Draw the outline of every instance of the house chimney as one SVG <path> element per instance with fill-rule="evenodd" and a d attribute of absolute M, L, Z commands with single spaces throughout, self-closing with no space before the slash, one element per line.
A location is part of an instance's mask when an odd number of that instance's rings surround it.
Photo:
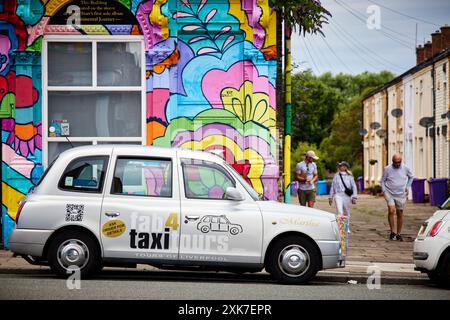
<path fill-rule="evenodd" d="M 443 50 L 442 45 L 442 35 L 438 29 L 437 31 L 431 34 L 432 40 L 432 55 L 433 57 L 437 55 Z"/>
<path fill-rule="evenodd" d="M 450 47 L 450 26 L 448 26 L 447 24 L 441 27 L 441 39 L 442 49 L 444 50 Z"/>
<path fill-rule="evenodd" d="M 431 58 L 432 56 L 432 45 L 430 41 L 427 41 L 424 46 L 424 59 L 427 60 Z"/>
<path fill-rule="evenodd" d="M 422 63 L 425 59 L 425 54 L 424 47 L 422 45 L 418 45 L 420 46 L 416 47 L 416 64 L 418 65 Z"/>

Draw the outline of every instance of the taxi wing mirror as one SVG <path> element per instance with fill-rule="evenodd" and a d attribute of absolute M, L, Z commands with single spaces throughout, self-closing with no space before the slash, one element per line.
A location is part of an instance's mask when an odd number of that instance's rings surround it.
<path fill-rule="evenodd" d="M 241 192 L 237 189 L 233 187 L 228 187 L 226 190 L 225 195 L 225 199 L 229 200 L 238 201 L 242 201 L 245 199 Z"/>

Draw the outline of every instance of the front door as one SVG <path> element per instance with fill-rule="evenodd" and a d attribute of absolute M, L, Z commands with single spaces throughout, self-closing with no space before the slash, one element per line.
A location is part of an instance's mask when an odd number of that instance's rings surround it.
<path fill-rule="evenodd" d="M 182 219 L 180 245 L 180 260 L 204 262 L 234 263 L 261 263 L 262 237 L 262 217 L 258 205 L 246 194 L 246 199 L 242 201 L 236 201 L 224 199 L 225 190 L 229 187 L 235 187 L 244 194 L 245 190 L 221 164 L 203 160 L 195 160 L 181 157 L 180 185 L 181 201 L 181 215 Z"/>
<path fill-rule="evenodd" d="M 109 175 L 110 186 L 105 195 L 102 207 L 101 220 L 101 237 L 105 258 L 119 258 L 145 260 L 178 260 L 178 250 L 180 202 L 177 188 L 173 188 L 173 177 L 177 171 L 173 164 L 173 159 L 169 157 L 162 157 L 120 156 L 116 158 L 113 170 Z"/>

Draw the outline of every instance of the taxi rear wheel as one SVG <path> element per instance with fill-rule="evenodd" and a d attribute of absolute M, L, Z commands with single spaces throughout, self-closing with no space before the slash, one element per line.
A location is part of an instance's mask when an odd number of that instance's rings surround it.
<path fill-rule="evenodd" d="M 266 268 L 277 281 L 287 284 L 305 284 L 314 278 L 320 267 L 320 254 L 311 241 L 299 236 L 289 236 L 279 240 L 271 247 L 268 258 L 266 261 Z"/>
<path fill-rule="evenodd" d="M 101 270 L 100 251 L 96 242 L 90 235 L 82 232 L 72 230 L 58 234 L 52 241 L 49 246 L 48 255 L 48 260 L 51 270 L 59 276 L 63 277 L 67 277 L 79 271 L 81 277 L 87 277 Z"/>

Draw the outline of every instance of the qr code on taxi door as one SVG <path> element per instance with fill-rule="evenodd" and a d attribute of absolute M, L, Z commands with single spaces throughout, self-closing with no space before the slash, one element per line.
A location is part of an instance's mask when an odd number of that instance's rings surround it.
<path fill-rule="evenodd" d="M 67 204 L 66 207 L 66 215 L 65 220 L 68 221 L 81 221 L 83 220 L 84 210 L 84 205 L 72 204 Z"/>

